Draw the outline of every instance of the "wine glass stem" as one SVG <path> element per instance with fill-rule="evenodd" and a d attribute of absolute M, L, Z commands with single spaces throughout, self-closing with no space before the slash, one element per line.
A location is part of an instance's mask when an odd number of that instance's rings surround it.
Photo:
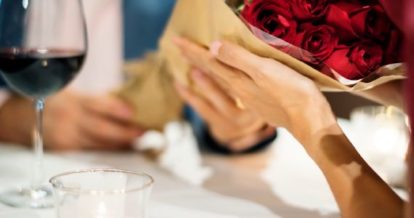
<path fill-rule="evenodd" d="M 45 104 L 43 97 L 35 100 L 36 119 L 36 123 L 34 135 L 34 155 L 33 172 L 32 185 L 32 189 L 36 189 L 40 188 L 43 182 L 44 176 L 43 153 L 43 112 Z"/>

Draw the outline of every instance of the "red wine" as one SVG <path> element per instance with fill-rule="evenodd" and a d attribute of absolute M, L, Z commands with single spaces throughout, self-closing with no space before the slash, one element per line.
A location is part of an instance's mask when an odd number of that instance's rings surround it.
<path fill-rule="evenodd" d="M 43 50 L 39 49 L 29 50 L 21 50 L 13 48 L 12 49 L 0 50 L 0 71 L 8 85 L 17 91 L 24 95 L 36 98 L 43 98 L 58 91 L 68 84 L 74 77 L 80 69 L 83 63 L 85 55 L 84 52 L 68 50 Z"/>

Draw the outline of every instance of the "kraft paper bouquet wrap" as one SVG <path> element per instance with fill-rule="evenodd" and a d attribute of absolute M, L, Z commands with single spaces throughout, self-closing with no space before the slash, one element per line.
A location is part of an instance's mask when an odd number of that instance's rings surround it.
<path fill-rule="evenodd" d="M 135 122 L 143 128 L 159 130 L 163 130 L 164 126 L 170 121 L 180 120 L 182 112 L 183 104 L 180 98 L 176 92 L 173 85 L 173 79 L 166 68 L 165 61 L 159 57 L 160 53 L 149 53 L 143 60 L 127 63 L 124 70 L 127 74 L 128 80 L 126 84 L 116 93 L 119 97 L 128 102 L 135 109 Z"/>
<path fill-rule="evenodd" d="M 317 7 L 313 12 L 309 8 L 316 7 L 320 4 L 333 4 L 338 1 L 318 0 L 314 5 L 306 5 L 310 1 L 290 0 L 278 0 L 276 7 L 285 4 L 302 3 L 310 10 L 311 16 L 306 17 L 306 13 L 294 13 L 302 15 L 288 19 L 294 11 L 280 12 L 284 17 L 277 15 L 278 22 L 289 27 L 293 25 L 296 32 L 294 37 L 289 38 L 289 28 L 275 30 L 275 21 L 270 19 L 258 24 L 242 14 L 255 13 L 253 3 L 260 0 L 178 0 L 172 15 L 159 44 L 159 49 L 151 61 L 143 60 L 138 67 L 131 67 L 132 75 L 146 74 L 147 80 L 141 76 L 132 77 L 128 85 L 119 92 L 121 97 L 133 104 L 137 111 L 137 122 L 147 127 L 155 127 L 160 128 L 162 123 L 178 118 L 181 112 L 182 103 L 177 96 L 171 83 L 174 79 L 186 84 L 191 84 L 188 74 L 190 67 L 171 40 L 176 36 L 183 36 L 206 48 L 215 40 L 226 40 L 237 44 L 260 56 L 273 59 L 285 64 L 305 76 L 315 81 L 322 91 L 349 92 L 361 92 L 392 81 L 405 79 L 405 73 L 404 66 L 400 62 L 398 55 L 400 38 L 396 34 L 394 38 L 385 36 L 387 29 L 381 28 L 381 34 L 367 30 L 372 35 L 368 41 L 357 35 L 364 31 L 361 26 L 349 19 L 353 29 L 339 27 L 343 22 L 335 22 L 335 16 L 340 16 L 343 9 L 343 14 L 353 19 L 364 19 L 369 16 L 380 19 L 382 14 L 376 12 L 383 9 L 373 1 L 364 0 L 342 1 L 346 4 L 336 4 L 334 14 L 326 15 L 333 10 L 324 11 L 321 19 L 316 13 L 322 13 Z M 329 55 L 321 55 L 310 51 L 319 43 L 319 38 L 311 38 L 311 43 L 305 46 L 306 34 L 317 32 L 321 38 L 327 31 L 338 35 L 338 39 L 329 39 L 335 42 L 335 49 L 331 49 Z M 262 14 L 256 16 L 265 16 L 281 11 L 273 6 Z M 387 45 L 394 41 L 393 49 L 385 48 L 374 48 L 373 44 L 380 46 Z M 331 67 L 344 59 L 348 60 L 340 65 Z M 357 2 L 361 7 L 350 4 L 346 2 Z M 323 54 L 331 48 L 321 48 Z M 368 24 L 376 25 L 375 21 L 369 20 Z M 355 57 L 365 61 L 354 62 Z M 389 23 L 389 31 L 394 30 Z M 352 70 L 348 70 L 348 65 L 352 66 Z M 384 52 L 378 57 L 379 52 Z"/>

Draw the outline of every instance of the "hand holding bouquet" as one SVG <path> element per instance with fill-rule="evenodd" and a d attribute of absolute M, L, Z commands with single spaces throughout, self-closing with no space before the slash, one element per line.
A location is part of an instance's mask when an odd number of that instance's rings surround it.
<path fill-rule="evenodd" d="M 146 127 L 151 128 L 156 122 L 158 127 L 167 122 L 180 116 L 181 103 L 177 103 L 173 113 L 170 109 L 171 102 L 179 102 L 178 97 L 168 97 L 173 93 L 171 76 L 184 84 L 191 84 L 189 73 L 191 66 L 184 58 L 172 39 L 177 36 L 184 36 L 207 49 L 214 40 L 224 40 L 238 44 L 258 56 L 273 59 L 291 68 L 314 81 L 322 91 L 335 91 L 362 92 L 395 80 L 405 79 L 404 69 L 399 55 L 400 49 L 401 35 L 399 31 L 386 15 L 381 5 L 375 0 L 245 0 L 177 0 L 175 8 L 159 44 L 160 48 L 155 56 L 157 61 L 145 62 L 145 72 L 140 68 L 136 68 L 132 75 L 149 74 L 150 82 L 146 82 L 142 76 L 133 77 L 126 88 L 120 91 L 120 95 L 134 106 L 140 117 L 137 122 L 147 124 Z M 207 69 L 213 67 L 207 62 L 202 63 Z M 154 89 L 154 87 L 171 87 L 167 88 Z M 156 114 L 151 108 L 157 108 Z M 136 98 L 137 95 L 145 97 Z"/>

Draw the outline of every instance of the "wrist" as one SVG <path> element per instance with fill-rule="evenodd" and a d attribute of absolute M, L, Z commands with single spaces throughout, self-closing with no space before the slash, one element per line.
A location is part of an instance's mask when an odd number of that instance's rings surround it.
<path fill-rule="evenodd" d="M 308 101 L 307 107 L 297 113 L 290 116 L 290 127 L 287 128 L 292 134 L 304 147 L 307 152 L 311 155 L 314 153 L 320 141 L 324 136 L 334 134 L 338 134 L 341 130 L 337 123 L 336 119 L 326 99 L 322 97 L 317 99 L 312 99 Z"/>

